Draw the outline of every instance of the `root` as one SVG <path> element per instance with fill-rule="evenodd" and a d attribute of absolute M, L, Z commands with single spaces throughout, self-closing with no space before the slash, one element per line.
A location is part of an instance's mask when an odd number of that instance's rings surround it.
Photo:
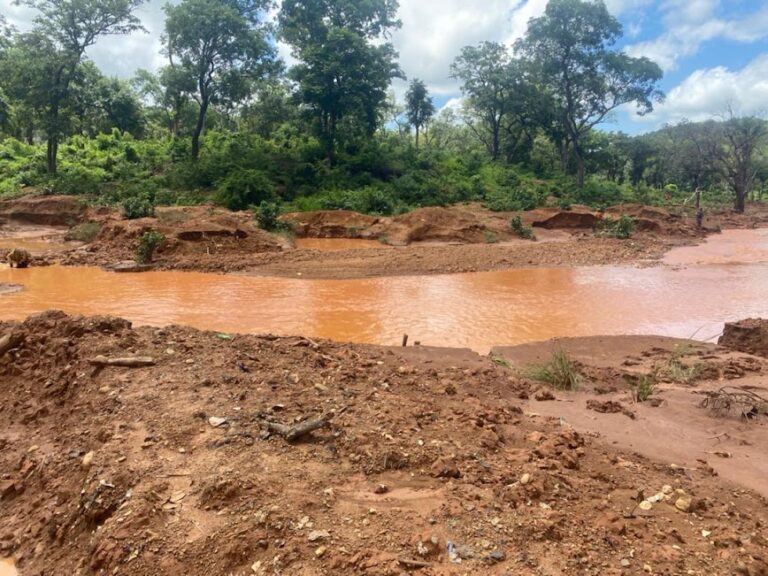
<path fill-rule="evenodd" d="M 751 420 L 760 415 L 768 415 L 768 400 L 751 391 L 733 387 L 724 387 L 716 391 L 704 392 L 705 396 L 700 405 L 705 408 L 709 409 L 712 414 L 718 417 L 726 417 L 730 415 L 736 415 L 746 420 Z"/>

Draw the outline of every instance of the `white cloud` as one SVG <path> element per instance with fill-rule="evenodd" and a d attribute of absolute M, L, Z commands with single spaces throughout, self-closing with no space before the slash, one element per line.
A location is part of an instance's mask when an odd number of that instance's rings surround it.
<path fill-rule="evenodd" d="M 768 52 L 758 56 L 742 69 L 734 71 L 721 66 L 695 71 L 668 93 L 666 101 L 656 106 L 654 112 L 644 117 L 634 116 L 635 120 L 649 123 L 656 127 L 686 119 L 693 121 L 705 120 L 722 115 L 730 106 L 740 114 L 765 114 L 768 101 Z"/>
<path fill-rule="evenodd" d="M 755 12 L 741 19 L 726 19 L 715 17 L 720 4 L 719 0 L 664 0 L 659 8 L 666 30 L 659 36 L 652 40 L 631 45 L 626 50 L 631 56 L 646 56 L 658 63 L 666 71 L 677 69 L 680 61 L 697 53 L 702 45 L 710 40 L 723 39 L 748 43 L 768 36 L 768 4 L 765 4 Z"/>

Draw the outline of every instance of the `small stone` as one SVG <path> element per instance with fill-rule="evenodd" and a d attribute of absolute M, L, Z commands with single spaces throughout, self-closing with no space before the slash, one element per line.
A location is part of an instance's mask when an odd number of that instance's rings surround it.
<path fill-rule="evenodd" d="M 529 484 L 531 480 L 531 475 L 528 473 L 524 473 L 519 480 L 520 484 L 525 485 Z"/>
<path fill-rule="evenodd" d="M 703 538 L 708 538 L 712 533 L 712 532 L 707 530 L 703 530 L 702 529 L 701 534 Z"/>
<path fill-rule="evenodd" d="M 653 508 L 653 504 L 649 501 L 648 500 L 644 500 L 639 504 L 639 508 L 644 511 L 649 511 Z"/>
<path fill-rule="evenodd" d="M 308 541 L 313 542 L 326 539 L 330 537 L 330 532 L 323 530 L 316 530 L 311 532 L 308 536 Z"/>
<path fill-rule="evenodd" d="M 504 551 L 500 550 L 493 550 L 488 556 L 488 561 L 491 563 L 495 563 L 502 562 L 506 559 L 506 555 Z"/>
<path fill-rule="evenodd" d="M 94 456 L 95 455 L 93 451 L 89 451 L 89 452 L 85 454 L 81 462 L 82 466 L 82 467 L 87 469 L 90 468 L 93 462 Z"/>
<path fill-rule="evenodd" d="M 227 418 L 211 416 L 208 420 L 209 423 L 212 427 L 217 428 L 215 427 L 220 427 L 227 423 Z"/>
<path fill-rule="evenodd" d="M 315 556 L 318 558 L 322 557 L 326 552 L 327 550 L 328 549 L 324 546 L 319 546 L 314 552 Z"/>
<path fill-rule="evenodd" d="M 675 507 L 682 512 L 686 512 L 690 511 L 691 505 L 691 498 L 688 496 L 682 496 L 675 501 Z"/>
<path fill-rule="evenodd" d="M 387 485 L 383 484 L 379 484 L 375 487 L 374 492 L 376 494 L 385 494 L 389 492 L 389 488 Z"/>
<path fill-rule="evenodd" d="M 668 495 L 672 494 L 674 490 L 673 490 L 672 486 L 668 485 L 664 485 L 662 488 L 662 493 L 666 495 Z"/>
<path fill-rule="evenodd" d="M 644 564 L 643 567 L 643 571 L 647 573 L 651 573 L 653 572 L 652 567 L 648 564 Z"/>
<path fill-rule="evenodd" d="M 624 568 L 627 568 L 631 566 L 631 561 L 625 558 L 620 561 L 620 565 Z"/>

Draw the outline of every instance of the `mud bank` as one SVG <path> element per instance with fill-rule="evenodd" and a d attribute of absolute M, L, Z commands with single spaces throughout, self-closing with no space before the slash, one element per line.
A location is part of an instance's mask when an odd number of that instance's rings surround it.
<path fill-rule="evenodd" d="M 549 574 L 698 573 L 759 575 L 766 572 L 768 502 L 757 494 L 721 479 L 705 466 L 677 466 L 610 445 L 556 417 L 532 414 L 527 403 L 543 388 L 470 351 L 345 345 L 307 339 L 227 335 L 176 327 L 135 329 L 115 318 L 76 318 L 49 312 L 21 323 L 1 323 L 0 333 L 12 335 L 16 345 L 0 356 L 1 452 L 0 556 L 14 556 L 22 575 L 119 573 L 131 576 L 177 574 L 406 574 Z M 322 415 L 326 425 L 289 443 L 279 430 Z M 142 358 L 130 369 L 125 358 Z"/>

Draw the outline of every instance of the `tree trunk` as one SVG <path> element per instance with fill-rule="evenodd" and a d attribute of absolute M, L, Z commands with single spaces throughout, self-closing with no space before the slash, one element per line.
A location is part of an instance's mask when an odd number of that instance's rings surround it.
<path fill-rule="evenodd" d="M 745 188 L 738 184 L 735 188 L 735 196 L 734 210 L 739 213 L 744 213 L 745 211 L 746 198 L 747 192 Z"/>
<path fill-rule="evenodd" d="M 195 129 L 192 138 L 192 159 L 196 161 L 199 157 L 200 147 L 200 137 L 204 127 L 205 117 L 209 103 L 208 99 L 204 98 L 201 104 Z"/>
<path fill-rule="evenodd" d="M 58 139 L 56 135 L 48 136 L 47 147 L 47 170 L 50 175 L 56 175 L 57 171 L 57 161 L 58 143 Z"/>
<path fill-rule="evenodd" d="M 576 163 L 577 170 L 576 177 L 576 183 L 578 188 L 580 189 L 584 187 L 585 179 L 585 165 L 583 156 L 578 143 L 574 141 L 573 153 Z"/>

